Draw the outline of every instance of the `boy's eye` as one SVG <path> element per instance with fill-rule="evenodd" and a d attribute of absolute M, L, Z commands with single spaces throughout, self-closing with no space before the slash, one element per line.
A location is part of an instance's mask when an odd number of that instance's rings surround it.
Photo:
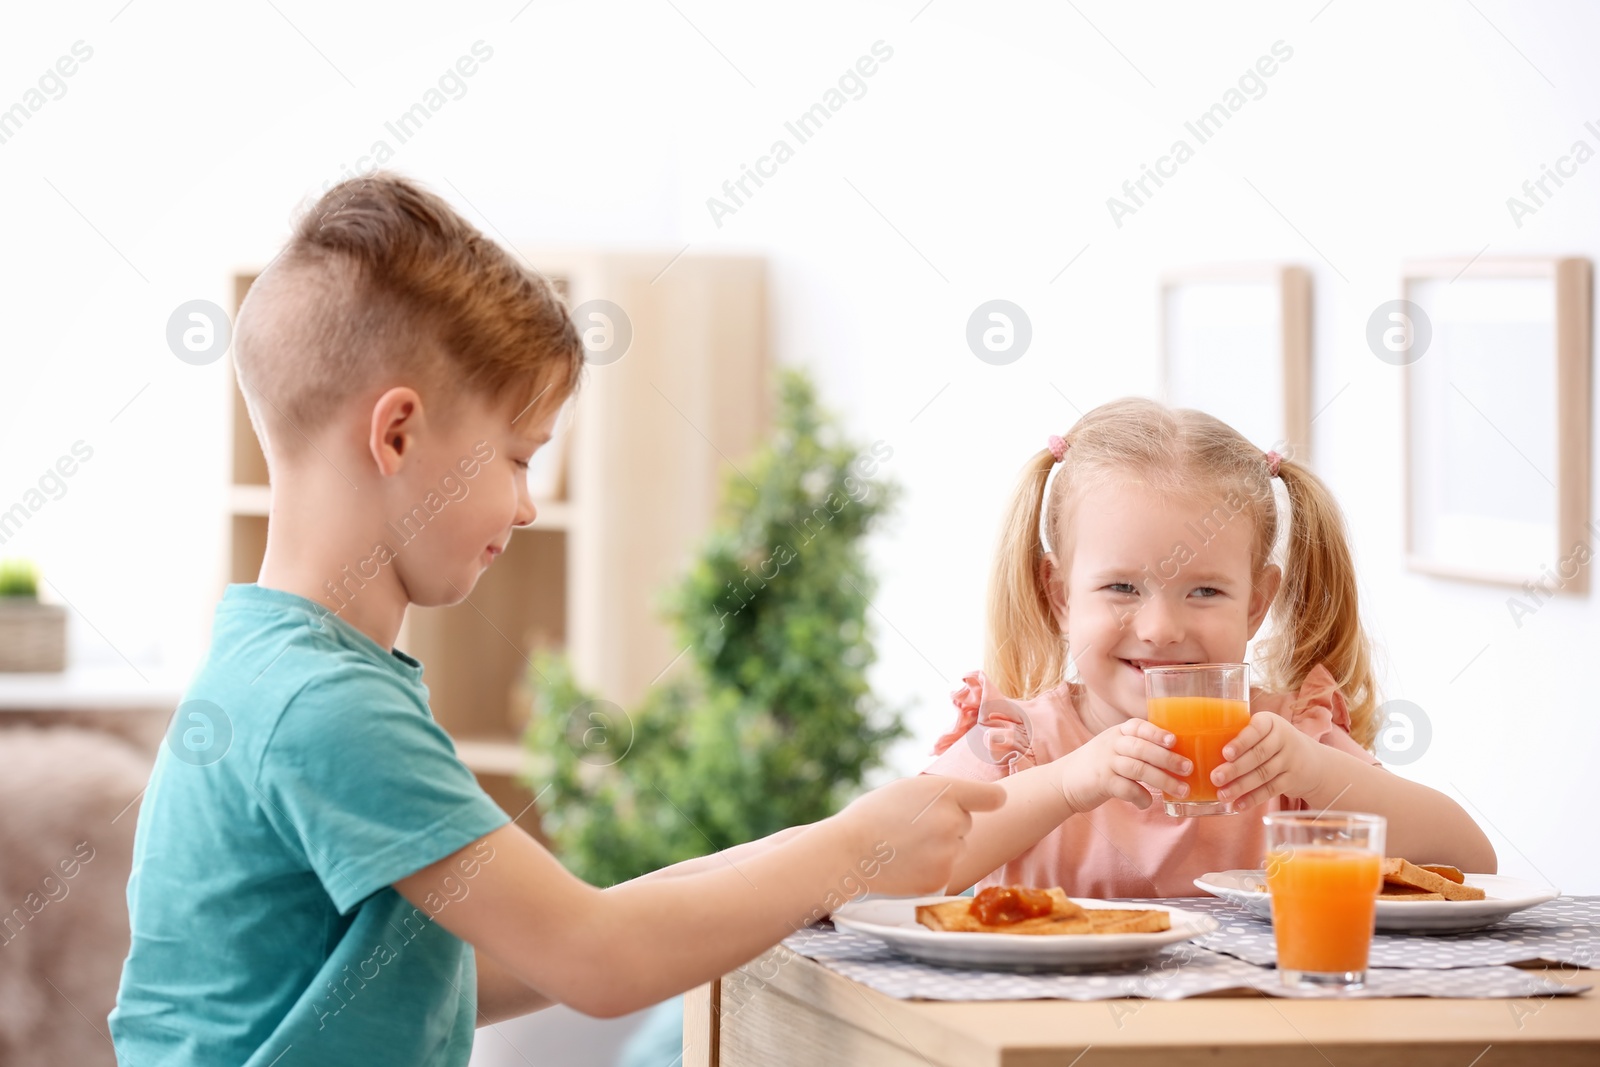
<path fill-rule="evenodd" d="M 1133 595 L 1137 594 L 1138 590 L 1132 583 L 1124 582 L 1110 583 L 1105 588 L 1112 592 L 1124 595 Z"/>
<path fill-rule="evenodd" d="M 1221 591 L 1213 587 L 1201 587 L 1195 590 L 1195 595 L 1205 598 L 1209 598 L 1221 595 Z"/>

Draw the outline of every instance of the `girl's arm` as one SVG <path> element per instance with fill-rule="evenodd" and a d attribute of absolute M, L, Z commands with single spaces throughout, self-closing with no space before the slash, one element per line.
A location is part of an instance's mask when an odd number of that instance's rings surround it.
<path fill-rule="evenodd" d="M 1304 798 L 1311 808 L 1319 811 L 1329 807 L 1380 814 L 1387 818 L 1386 855 L 1421 859 L 1412 862 L 1444 862 L 1469 872 L 1489 874 L 1497 873 L 1497 854 L 1486 835 L 1460 805 L 1443 793 L 1337 751 L 1327 749 L 1337 767 L 1327 785 Z"/>
<path fill-rule="evenodd" d="M 1387 820 L 1386 853 L 1420 863 L 1447 863 L 1469 872 L 1491 874 L 1497 872 L 1497 857 L 1491 843 L 1470 816 L 1451 797 L 1314 740 L 1277 714 L 1254 715 L 1250 726 L 1223 750 L 1227 762 L 1213 772 L 1219 798 L 1232 801 L 1236 812 L 1255 806 L 1280 793 L 1303 800 L 1313 811 L 1336 809 L 1384 815 Z"/>
<path fill-rule="evenodd" d="M 750 857 L 675 877 L 633 880 L 602 891 L 575 878 L 523 830 L 511 823 L 396 883 L 394 888 L 434 920 L 498 964 L 529 989 L 591 1015 L 613 1017 L 637 1010 L 717 977 L 741 965 L 865 888 L 893 895 L 943 890 L 973 812 L 993 809 L 1006 798 L 994 784 L 934 777 L 900 780 L 861 798 L 844 811 Z M 493 988 L 497 1012 L 536 1002 Z"/>
<path fill-rule="evenodd" d="M 1106 730 L 1072 752 L 1052 762 L 1027 769 L 1000 780 L 1007 797 L 1001 810 L 977 815 L 952 872 L 951 889 L 965 889 L 1024 852 L 1073 815 L 1088 812 L 1114 796 L 1146 809 L 1153 799 L 1142 783 L 1182 796 L 1188 787 L 1178 776 L 1190 772 L 1189 760 L 1170 750 L 1174 735 L 1141 719 L 1132 719 Z"/>

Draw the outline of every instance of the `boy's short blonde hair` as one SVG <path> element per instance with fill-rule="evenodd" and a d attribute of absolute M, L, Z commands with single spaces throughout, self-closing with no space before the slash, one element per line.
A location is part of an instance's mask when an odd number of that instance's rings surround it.
<path fill-rule="evenodd" d="M 441 198 L 398 176 L 382 173 L 337 184 L 300 218 L 286 247 L 253 284 L 239 312 L 234 349 L 235 369 L 255 427 L 267 452 L 293 453 L 348 401 L 389 384 L 414 386 L 434 410 L 447 410 L 463 393 L 501 402 L 519 414 L 528 404 L 559 405 L 577 388 L 583 364 L 583 344 L 566 309 L 550 283 L 468 223 Z"/>

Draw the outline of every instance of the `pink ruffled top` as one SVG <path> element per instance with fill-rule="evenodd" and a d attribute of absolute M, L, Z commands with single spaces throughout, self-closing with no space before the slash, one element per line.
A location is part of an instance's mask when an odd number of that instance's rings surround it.
<path fill-rule="evenodd" d="M 1260 816 L 1268 811 L 1303 809 L 1304 803 L 1280 796 L 1241 815 L 1179 818 L 1166 815 L 1158 796 L 1146 811 L 1114 798 L 1089 813 L 1073 816 L 1029 849 L 980 881 L 980 885 L 1062 886 L 1069 895 L 1095 898 L 1200 896 L 1192 880 L 1206 872 L 1259 868 L 1264 854 L 1264 827 Z M 952 697 L 958 712 L 957 723 L 934 746 L 939 755 L 924 773 L 991 781 L 1061 757 L 1091 739 L 1093 732 L 1078 714 L 1074 685 L 1064 685 L 1025 702 L 1001 698 L 990 689 L 982 672 L 972 672 Z M 1320 664 L 1312 669 L 1296 695 L 1251 691 L 1251 714 L 1278 714 L 1318 741 L 1374 765 L 1379 761 L 1351 738 L 1348 707 L 1332 674 Z"/>

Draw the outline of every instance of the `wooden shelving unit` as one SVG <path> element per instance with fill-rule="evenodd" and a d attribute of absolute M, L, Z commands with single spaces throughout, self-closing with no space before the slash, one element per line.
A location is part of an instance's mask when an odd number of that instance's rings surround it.
<path fill-rule="evenodd" d="M 619 361 L 587 368 L 563 449 L 564 497 L 540 502 L 534 526 L 520 530 L 464 603 L 445 608 L 411 608 L 397 646 L 423 662 L 433 711 L 485 788 L 508 812 L 537 833 L 533 796 L 516 780 L 525 759 L 520 739 L 531 705 L 526 680 L 535 650 L 565 647 L 580 681 L 595 694 L 629 708 L 680 653 L 655 614 L 655 594 L 683 569 L 714 514 L 723 471 L 754 449 L 770 422 L 765 264 L 758 258 L 524 248 L 518 252 L 555 283 L 572 308 L 603 298 L 623 308 L 632 324 L 632 343 Z M 233 476 L 228 496 L 230 543 L 228 582 L 253 582 L 260 571 L 271 513 L 266 465 L 236 385 L 231 382 Z M 235 300 L 242 301 L 257 271 L 235 275 Z"/>

